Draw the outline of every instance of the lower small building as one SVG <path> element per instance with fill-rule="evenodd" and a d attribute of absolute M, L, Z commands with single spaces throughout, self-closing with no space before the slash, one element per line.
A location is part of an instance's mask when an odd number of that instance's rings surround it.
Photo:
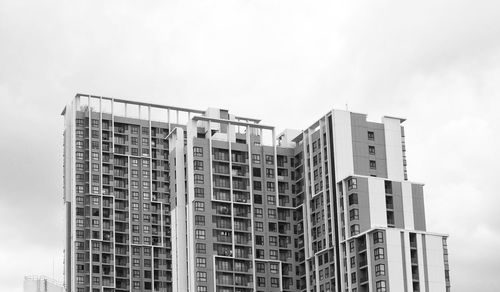
<path fill-rule="evenodd" d="M 58 281 L 49 278 L 44 276 L 25 276 L 24 280 L 23 291 L 26 292 L 63 292 L 64 288 L 63 284 Z"/>

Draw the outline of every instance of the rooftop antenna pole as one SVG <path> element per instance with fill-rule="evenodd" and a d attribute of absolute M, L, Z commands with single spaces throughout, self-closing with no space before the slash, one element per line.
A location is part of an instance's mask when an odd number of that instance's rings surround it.
<path fill-rule="evenodd" d="M 348 111 L 348 103 L 345 104 L 346 108 L 346 111 Z"/>

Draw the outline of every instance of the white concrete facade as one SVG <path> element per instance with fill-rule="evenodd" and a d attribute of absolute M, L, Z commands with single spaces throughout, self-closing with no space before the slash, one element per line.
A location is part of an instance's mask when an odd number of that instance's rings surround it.
<path fill-rule="evenodd" d="M 387 227 L 386 204 L 384 181 L 380 179 L 376 178 L 368 178 L 369 205 L 370 207 L 370 223 L 372 228 L 383 227 Z"/>
<path fill-rule="evenodd" d="M 384 125 L 385 143 L 386 150 L 387 168 L 388 179 L 398 181 L 404 181 L 403 151 L 402 146 L 401 127 L 401 123 L 400 119 L 396 118 L 384 117 L 382 120 Z"/>

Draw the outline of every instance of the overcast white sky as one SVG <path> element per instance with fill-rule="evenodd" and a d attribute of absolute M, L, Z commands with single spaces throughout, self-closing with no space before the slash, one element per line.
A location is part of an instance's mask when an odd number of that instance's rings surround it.
<path fill-rule="evenodd" d="M 410 181 L 426 182 L 425 190 L 428 230 L 450 234 L 449 244 L 452 288 L 455 292 L 498 291 L 500 270 L 500 204 L 498 179 L 500 132 L 500 1 L 435 0 L 431 1 L 272 1 L 232 0 L 190 1 L 38 1 L 0 0 L 0 291 L 22 291 L 23 275 L 40 273 L 62 280 L 64 228 L 62 192 L 62 142 L 63 120 L 59 113 L 77 92 L 195 108 L 221 107 L 243 116 L 256 117 L 279 128 L 305 128 L 332 107 L 370 114 L 369 119 L 378 121 L 382 115 L 405 116 Z"/>

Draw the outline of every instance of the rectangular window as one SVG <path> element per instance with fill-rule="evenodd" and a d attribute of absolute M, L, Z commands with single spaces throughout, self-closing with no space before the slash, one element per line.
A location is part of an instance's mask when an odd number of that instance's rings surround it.
<path fill-rule="evenodd" d="M 370 169 L 376 169 L 376 161 L 372 160 L 370 160 L 369 163 Z"/>
<path fill-rule="evenodd" d="M 139 192 L 133 191 L 132 194 L 132 199 L 137 200 L 139 200 Z"/>
<path fill-rule="evenodd" d="M 357 189 L 357 179 L 355 178 L 351 178 L 347 180 L 348 184 L 348 190 Z"/>
<path fill-rule="evenodd" d="M 375 260 L 384 259 L 385 257 L 384 249 L 379 247 L 374 250 L 374 256 Z"/>
<path fill-rule="evenodd" d="M 203 148 L 201 147 L 194 146 L 193 149 L 193 156 L 198 157 L 203 157 Z"/>
<path fill-rule="evenodd" d="M 201 229 L 196 229 L 195 231 L 195 235 L 196 239 L 206 239 L 206 234 L 205 230 Z"/>
<path fill-rule="evenodd" d="M 205 204 L 204 202 L 196 201 L 195 202 L 195 210 L 198 211 L 205 211 Z"/>
<path fill-rule="evenodd" d="M 256 164 L 260 164 L 261 162 L 261 158 L 259 154 L 252 154 L 252 163 Z"/>
<path fill-rule="evenodd" d="M 196 243 L 196 252 L 198 253 L 205 254 L 206 252 L 206 244 L 202 243 Z"/>
<path fill-rule="evenodd" d="M 271 287 L 278 288 L 279 286 L 279 278 L 273 278 L 275 277 L 271 278 Z"/>
<path fill-rule="evenodd" d="M 386 292 L 386 281 L 382 280 L 383 281 L 377 281 L 376 284 L 376 292 Z"/>
<path fill-rule="evenodd" d="M 205 183 L 204 182 L 204 175 L 202 174 L 195 174 L 194 177 L 194 183 L 201 184 Z"/>
<path fill-rule="evenodd" d="M 131 126 L 131 133 L 134 134 L 138 134 L 139 132 L 139 126 Z"/>
<path fill-rule="evenodd" d="M 270 263 L 270 273 L 277 274 L 278 272 L 278 264 L 276 263 Z"/>
<path fill-rule="evenodd" d="M 194 165 L 194 170 L 201 171 L 203 171 L 204 168 L 203 161 L 199 160 L 195 160 L 193 161 Z"/>
<path fill-rule="evenodd" d="M 353 253 L 355 249 L 355 243 L 356 242 L 353 241 L 349 242 L 349 249 L 351 253 Z"/>
<path fill-rule="evenodd" d="M 92 141 L 92 149 L 97 150 L 99 149 L 99 142 L 97 141 Z"/>
<path fill-rule="evenodd" d="M 385 275 L 385 265 L 383 264 L 379 264 L 375 266 L 375 275 L 377 276 L 381 276 Z"/>
<path fill-rule="evenodd" d="M 205 224 L 205 217 L 201 215 L 195 215 L 195 225 L 200 226 L 204 226 Z"/>
<path fill-rule="evenodd" d="M 266 164 L 270 165 L 274 164 L 274 157 L 271 155 L 267 155 L 265 156 L 266 160 Z"/>
<path fill-rule="evenodd" d="M 195 193 L 195 197 L 202 198 L 204 197 L 204 190 L 203 188 L 195 187 L 194 190 Z"/>
<path fill-rule="evenodd" d="M 353 220 L 359 220 L 359 210 L 357 209 L 354 209 L 350 210 L 350 218 L 351 222 Z"/>
<path fill-rule="evenodd" d="M 277 237 L 275 236 L 270 236 L 269 239 L 269 245 L 272 246 L 277 246 Z"/>
<path fill-rule="evenodd" d="M 273 182 L 267 182 L 267 191 L 274 192 L 275 192 L 275 183 Z"/>
<path fill-rule="evenodd" d="M 368 140 L 374 141 L 375 139 L 375 137 L 374 132 L 370 131 L 367 132 Z"/>
<path fill-rule="evenodd" d="M 267 204 L 270 205 L 275 205 L 276 203 L 276 196 L 274 195 L 268 195 L 267 198 Z"/>
<path fill-rule="evenodd" d="M 374 244 L 383 243 L 384 241 L 383 237 L 383 233 L 382 231 L 378 231 L 373 234 L 373 240 Z"/>
<path fill-rule="evenodd" d="M 84 231 L 82 230 L 76 230 L 76 238 L 83 239 L 84 237 Z"/>
<path fill-rule="evenodd" d="M 77 129 L 76 132 L 76 138 L 84 138 L 84 131 L 81 129 Z"/>
<path fill-rule="evenodd" d="M 270 259 L 275 260 L 279 259 L 278 258 L 278 251 L 276 250 L 271 250 L 270 249 L 269 254 Z"/>
<path fill-rule="evenodd" d="M 349 195 L 349 206 L 356 204 L 358 204 L 358 197 L 357 193 L 353 193 Z"/>
<path fill-rule="evenodd" d="M 257 262 L 256 265 L 256 269 L 257 273 L 265 273 L 265 263 L 259 262 Z"/>
<path fill-rule="evenodd" d="M 262 189 L 262 183 L 259 181 L 254 181 L 253 184 L 253 189 L 259 191 L 263 190 Z"/>
<path fill-rule="evenodd" d="M 355 236 L 355 235 L 359 234 L 360 230 L 360 226 L 357 224 L 353 224 L 350 229 L 351 235 L 351 236 Z"/>
<path fill-rule="evenodd" d="M 384 183 L 385 189 L 385 193 L 388 194 L 392 194 L 392 182 L 390 181 L 385 181 Z"/>
<path fill-rule="evenodd" d="M 263 222 L 257 222 L 259 221 L 255 222 L 255 231 L 263 232 L 264 231 L 263 228 Z"/>
<path fill-rule="evenodd" d="M 266 168 L 266 177 L 269 178 L 274 178 L 274 169 Z"/>
<path fill-rule="evenodd" d="M 370 155 L 374 155 L 376 154 L 375 151 L 375 146 L 368 146 L 369 153 Z"/>
<path fill-rule="evenodd" d="M 254 211 L 255 217 L 260 218 L 264 217 L 263 216 L 263 209 L 261 208 L 254 208 Z"/>
<path fill-rule="evenodd" d="M 76 279 L 77 284 L 84 284 L 84 277 L 82 276 L 77 276 Z"/>
<path fill-rule="evenodd" d="M 196 260 L 196 267 L 205 268 L 206 266 L 206 258 L 201 257 L 197 257 Z"/>

